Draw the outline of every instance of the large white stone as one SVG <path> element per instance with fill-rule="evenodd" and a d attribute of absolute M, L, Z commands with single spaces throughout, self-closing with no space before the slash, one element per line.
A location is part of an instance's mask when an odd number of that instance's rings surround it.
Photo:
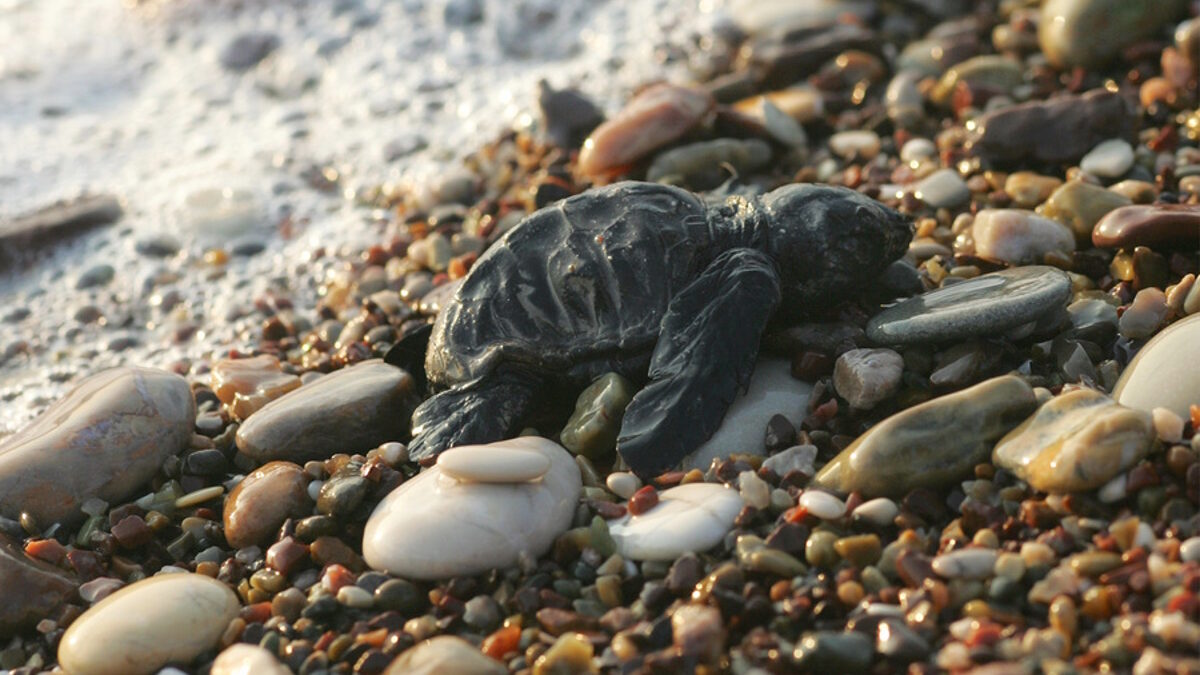
<path fill-rule="evenodd" d="M 1200 357 L 1200 314 L 1177 322 L 1163 330 L 1144 346 L 1126 368 L 1113 391 L 1113 397 L 1122 405 L 1150 412 L 1159 407 L 1168 409 L 1185 419 L 1189 417 L 1191 404 L 1200 404 L 1200 372 L 1193 366 Z"/>
<path fill-rule="evenodd" d="M 791 376 L 790 365 L 787 360 L 778 358 L 762 358 L 757 363 L 747 391 L 736 398 L 726 413 L 721 425 L 709 440 L 683 461 L 684 470 L 695 468 L 706 471 L 714 458 L 725 458 L 735 453 L 761 455 L 765 452 L 764 437 L 767 423 L 774 414 L 782 414 L 798 428 L 804 418 L 808 399 L 812 389 L 810 385 Z"/>
<path fill-rule="evenodd" d="M 237 643 L 223 650 L 214 662 L 210 671 L 210 675 L 290 675 L 291 671 L 284 665 L 278 661 L 274 655 L 263 647 L 242 643 Z"/>
<path fill-rule="evenodd" d="M 501 663 L 484 655 L 476 648 L 461 638 L 447 635 L 441 635 L 422 642 L 403 652 L 388 668 L 385 675 L 501 675 L 507 671 Z"/>
<path fill-rule="evenodd" d="M 731 528 L 743 505 L 742 499 L 737 491 L 719 484 L 707 483 L 691 483 L 668 489 L 659 494 L 659 504 L 638 516 L 627 515 L 609 523 L 609 531 L 621 555 L 628 559 L 639 560 L 673 560 L 684 553 L 705 551 L 718 544 Z"/>
<path fill-rule="evenodd" d="M 483 446 L 501 451 L 513 449 L 537 452 L 545 456 L 550 467 L 539 480 L 508 483 L 486 483 L 456 480 L 435 465 L 397 488 L 378 505 L 365 526 L 363 545 L 364 556 L 370 567 L 412 579 L 440 579 L 514 566 L 523 555 L 535 558 L 548 551 L 555 538 L 569 527 L 582 486 L 580 471 L 572 456 L 559 445 L 541 437 L 522 437 Z"/>
<path fill-rule="evenodd" d="M 133 675 L 154 673 L 168 663 L 188 664 L 203 652 L 216 646 L 230 621 L 237 616 L 240 605 L 234 592 L 226 585 L 206 576 L 189 573 L 163 574 L 136 582 L 112 594 L 86 611 L 64 633 L 58 649 L 58 662 L 71 675 Z"/>

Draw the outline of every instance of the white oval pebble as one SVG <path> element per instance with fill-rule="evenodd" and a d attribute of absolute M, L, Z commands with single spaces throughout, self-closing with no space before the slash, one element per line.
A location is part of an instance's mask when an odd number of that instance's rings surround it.
<path fill-rule="evenodd" d="M 1121 139 L 1109 139 L 1098 144 L 1081 159 L 1080 168 L 1085 172 L 1095 176 L 1107 178 L 1115 178 L 1123 175 L 1132 167 L 1135 158 L 1133 149 L 1129 143 Z"/>
<path fill-rule="evenodd" d="M 885 527 L 891 524 L 899 513 L 899 508 L 890 498 L 883 497 L 866 501 L 852 511 L 852 517 L 864 520 L 877 527 Z"/>
<path fill-rule="evenodd" d="M 1184 420 L 1178 415 L 1169 409 L 1161 407 L 1155 407 L 1152 412 L 1153 419 L 1157 435 L 1160 440 L 1167 443 L 1181 443 L 1184 426 Z"/>
<path fill-rule="evenodd" d="M 350 584 L 339 589 L 336 596 L 336 601 L 340 604 L 350 607 L 357 608 L 370 608 L 373 604 L 373 598 L 372 594 L 362 588 Z"/>
<path fill-rule="evenodd" d="M 936 171 L 913 185 L 914 195 L 930 206 L 936 208 L 949 208 L 963 204 L 969 200 L 971 192 L 956 170 L 947 168 Z"/>
<path fill-rule="evenodd" d="M 71 624 L 62 637 L 58 650 L 58 661 L 71 675 L 130 675 L 154 673 L 168 663 L 189 663 L 201 653 L 216 646 L 227 625 L 238 613 L 240 605 L 234 592 L 223 583 L 202 575 L 185 573 L 160 575 L 136 582 L 112 594 L 89 609 Z"/>
<path fill-rule="evenodd" d="M 446 475 L 461 481 L 487 483 L 521 483 L 541 478 L 550 468 L 550 460 L 545 454 L 516 447 L 502 447 L 494 445 L 468 445 L 447 449 L 438 458 L 437 465 Z"/>
<path fill-rule="evenodd" d="M 1181 543 L 1180 547 L 1180 557 L 1183 562 L 1193 562 L 1200 561 L 1200 536 L 1194 536 Z"/>
<path fill-rule="evenodd" d="M 881 140 L 877 133 L 867 130 L 852 130 L 835 133 L 828 141 L 831 151 L 842 158 L 849 159 L 869 160 L 873 158 L 879 153 L 881 146 Z"/>
<path fill-rule="evenodd" d="M 636 475 L 630 472 L 615 472 L 606 477 L 606 484 L 610 491 L 623 499 L 629 499 L 636 491 L 642 487 L 642 482 Z"/>
<path fill-rule="evenodd" d="M 224 649 L 214 662 L 210 671 L 210 675 L 290 675 L 291 671 L 276 659 L 274 655 L 263 647 L 242 643 L 238 643 Z"/>
<path fill-rule="evenodd" d="M 673 560 L 684 553 L 705 551 L 719 543 L 732 526 L 744 503 L 736 490 L 714 483 L 692 483 L 671 488 L 660 493 L 658 504 L 638 516 L 627 515 L 609 523 L 609 531 L 623 557 L 633 560 Z"/>
<path fill-rule="evenodd" d="M 900 158 L 906 162 L 912 162 L 937 156 L 937 147 L 931 140 L 923 138 L 913 138 L 906 142 L 901 149 Z"/>
<path fill-rule="evenodd" d="M 844 502 L 832 494 L 818 490 L 810 489 L 803 492 L 799 497 L 798 505 L 809 513 L 820 519 L 829 520 L 839 518 L 845 515 L 846 506 Z"/>
<path fill-rule="evenodd" d="M 947 579 L 985 579 L 993 574 L 998 553 L 995 549 L 975 548 L 968 548 L 940 555 L 934 558 L 932 562 L 932 568 L 934 572 Z"/>

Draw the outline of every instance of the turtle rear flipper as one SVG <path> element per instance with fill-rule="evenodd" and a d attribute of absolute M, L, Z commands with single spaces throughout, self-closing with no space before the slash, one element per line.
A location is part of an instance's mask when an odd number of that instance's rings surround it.
<path fill-rule="evenodd" d="M 618 451 L 635 473 L 647 479 L 674 466 L 713 434 L 739 389 L 748 383 L 764 329 L 781 298 L 779 275 L 768 255 L 750 248 L 735 248 L 722 253 L 690 284 L 671 300 L 651 361 L 647 386 L 636 394 L 626 410 L 617 444 Z"/>
<path fill-rule="evenodd" d="M 413 439 L 408 448 L 410 459 L 418 460 L 437 455 L 449 448 L 464 445 L 489 443 L 512 437 L 520 430 L 520 425 L 542 383 L 536 375 L 513 370 L 496 371 L 473 383 L 458 386 L 434 395 L 417 407 L 412 416 Z"/>

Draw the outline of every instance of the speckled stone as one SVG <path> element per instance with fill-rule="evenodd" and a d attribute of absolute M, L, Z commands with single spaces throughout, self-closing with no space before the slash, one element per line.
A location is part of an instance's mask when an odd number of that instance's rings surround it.
<path fill-rule="evenodd" d="M 480 650 L 461 638 L 448 635 L 441 635 L 420 643 L 407 650 L 394 660 L 387 670 L 385 675 L 504 675 L 507 671 L 503 664 L 482 654 Z"/>
<path fill-rule="evenodd" d="M 628 514 L 609 523 L 609 531 L 623 557 L 634 560 L 673 560 L 686 552 L 703 552 L 715 546 L 731 528 L 743 505 L 742 499 L 736 490 L 712 483 L 690 483 L 660 492 L 657 505 L 638 516 Z"/>
<path fill-rule="evenodd" d="M 1155 204 L 1151 205 L 1129 205 L 1110 211 L 1096 223 L 1091 237 L 1095 246 L 1115 248 L 1132 248 L 1136 246 L 1146 246 L 1158 249 L 1165 248 L 1175 248 L 1194 251 L 1200 248 L 1200 206 L 1179 204 Z"/>
<path fill-rule="evenodd" d="M 131 497 L 153 477 L 166 458 L 187 448 L 192 436 L 196 412 L 190 387 L 184 378 L 165 371 L 134 367 L 119 367 L 86 378 L 22 430 L 0 442 L 0 514 L 16 520 L 22 511 L 27 511 L 44 527 L 59 521 L 76 520 L 82 515 L 78 507 L 89 498 L 98 498 L 114 504 Z"/>
<path fill-rule="evenodd" d="M 867 499 L 882 496 L 897 497 L 919 487 L 940 488 L 969 476 L 974 466 L 987 460 L 993 443 L 1035 410 L 1036 400 L 1033 390 L 1019 377 L 1008 375 L 988 380 L 967 389 L 931 400 L 900 412 L 875 425 L 835 457 L 818 472 L 813 482 L 815 486 L 843 493 L 858 491 Z"/>
<path fill-rule="evenodd" d="M 216 646 L 226 627 L 241 609 L 237 597 L 228 586 L 212 578 L 192 573 L 162 574 L 136 582 L 112 594 L 86 611 L 65 631 L 58 648 L 58 661 L 71 675 L 137 675 L 154 673 L 168 663 L 188 664 L 203 652 Z"/>
<path fill-rule="evenodd" d="M 1176 322 L 1163 330 L 1146 344 L 1124 370 L 1113 391 L 1113 398 L 1122 405 L 1147 412 L 1159 407 L 1168 409 L 1185 419 L 1190 418 L 1190 404 L 1200 404 L 1200 372 L 1193 368 L 1181 368 L 1181 364 L 1192 364 L 1200 362 L 1200 314 Z"/>
<path fill-rule="evenodd" d="M 399 440 L 407 436 L 412 411 L 420 400 L 415 381 L 406 371 L 375 359 L 356 364 L 320 378 L 272 401 L 253 414 L 237 431 L 236 440 L 240 450 L 257 461 L 285 460 L 297 462 L 327 458 L 338 452 L 366 451 L 388 441 Z"/>
<path fill-rule="evenodd" d="M 1058 395 L 1039 408 L 1037 413 L 1006 435 L 995 447 L 992 460 L 997 466 L 1010 470 L 1037 490 L 1054 493 L 1085 491 L 1097 488 L 1141 459 L 1152 445 L 1156 434 L 1151 415 L 1146 412 L 1123 407 L 1101 393 L 1088 389 L 1079 389 Z"/>
<path fill-rule="evenodd" d="M 441 579 L 510 567 L 526 556 L 536 559 L 548 550 L 553 540 L 569 527 L 582 486 L 580 471 L 573 457 L 560 446 L 544 438 L 522 437 L 479 447 L 486 448 L 512 448 L 544 454 L 550 467 L 539 480 L 510 483 L 462 482 L 448 475 L 436 464 L 390 493 L 376 508 L 368 520 L 363 535 L 363 556 L 370 567 L 411 579 Z"/>
<path fill-rule="evenodd" d="M 908 299 L 878 314 L 867 323 L 867 334 L 873 341 L 883 344 L 905 344 L 954 341 L 976 336 L 1001 333 L 1036 319 L 1065 302 L 1070 294 L 1070 279 L 1064 272 L 1048 266 L 1028 266 L 984 275 Z"/>

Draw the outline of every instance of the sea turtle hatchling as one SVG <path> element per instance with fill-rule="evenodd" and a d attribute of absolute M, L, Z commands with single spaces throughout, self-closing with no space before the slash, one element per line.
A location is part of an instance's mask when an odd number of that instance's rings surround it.
<path fill-rule="evenodd" d="M 756 198 L 729 197 L 721 206 L 710 206 L 689 191 L 653 183 L 623 182 L 577 195 L 534 212 L 482 254 L 433 325 L 423 367 L 434 394 L 414 411 L 410 457 L 420 460 L 457 445 L 488 443 L 516 435 L 539 397 L 577 393 L 603 373 L 616 372 L 644 386 L 633 398 L 624 415 L 616 446 L 632 470 L 646 478 L 671 467 L 713 435 L 738 390 L 749 382 L 762 334 L 771 320 L 785 322 L 851 297 L 905 252 L 912 230 L 904 216 L 857 192 L 837 187 L 793 183 Z"/>

